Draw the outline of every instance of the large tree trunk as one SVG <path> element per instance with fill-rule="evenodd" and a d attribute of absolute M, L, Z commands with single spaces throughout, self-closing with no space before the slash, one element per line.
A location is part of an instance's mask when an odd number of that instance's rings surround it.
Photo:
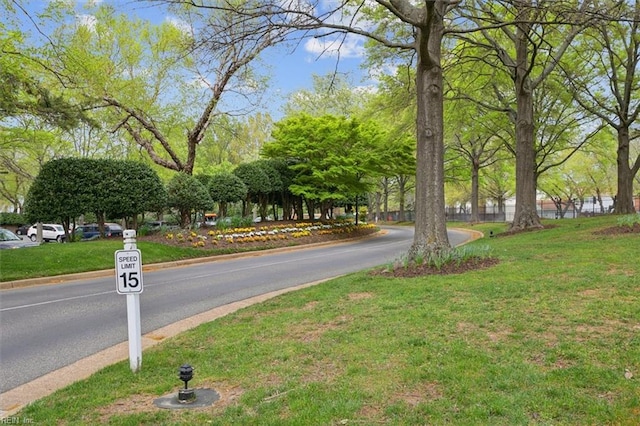
<path fill-rule="evenodd" d="M 514 219 L 511 225 L 511 230 L 520 230 L 530 228 L 538 228 L 542 227 L 536 208 L 536 177 L 535 170 L 536 166 L 533 119 L 534 115 L 533 100 L 533 91 L 527 67 L 529 61 L 528 54 L 528 42 L 529 24 L 525 23 L 518 25 L 516 39 L 516 52 L 517 62 L 514 79 L 517 107 L 516 130 L 516 203 Z"/>
<path fill-rule="evenodd" d="M 183 209 L 181 210 L 180 211 L 180 226 L 183 228 L 188 228 L 191 222 L 190 210 L 188 209 Z"/>
<path fill-rule="evenodd" d="M 304 219 L 304 215 L 303 204 L 304 202 L 302 197 L 301 196 L 297 196 L 294 201 L 294 205 L 296 220 L 301 221 Z"/>
<path fill-rule="evenodd" d="M 375 195 L 374 196 L 374 200 L 375 208 L 374 219 L 376 223 L 381 219 L 382 211 L 381 213 L 382 195 L 380 191 L 376 191 Z"/>
<path fill-rule="evenodd" d="M 475 223 L 479 222 L 479 171 L 480 167 L 479 163 L 476 159 L 472 159 L 472 169 L 471 192 L 471 223 Z"/>
<path fill-rule="evenodd" d="M 629 130 L 625 127 L 618 128 L 617 171 L 617 193 L 615 201 L 615 214 L 630 214 L 635 213 L 633 198 L 633 180 L 640 166 L 640 155 L 637 159 L 633 168 L 631 167 L 629 161 L 630 155 Z"/>
<path fill-rule="evenodd" d="M 311 200 L 309 200 L 305 198 L 304 201 L 307 207 L 308 217 L 309 220 L 313 221 L 315 218 L 315 202 Z M 305 220 L 302 216 L 301 220 Z"/>
<path fill-rule="evenodd" d="M 444 154 L 443 131 L 443 78 L 441 64 L 441 43 L 443 35 L 443 17 L 441 9 L 437 4 L 431 10 L 431 25 L 417 29 L 417 67 L 416 78 L 417 100 L 417 156 L 415 212 L 416 210 L 414 241 L 409 251 L 409 258 L 414 260 L 428 253 L 436 253 L 450 248 L 446 228 L 444 198 Z"/>
<path fill-rule="evenodd" d="M 518 121 L 516 125 L 516 205 L 514 219 L 511 225 L 511 229 L 517 229 L 538 228 L 542 227 L 536 207 L 535 151 L 533 137 L 533 105 L 531 93 L 518 94 Z"/>
<path fill-rule="evenodd" d="M 382 216 L 383 214 L 382 220 L 388 220 L 389 216 L 389 178 L 385 177 L 383 181 L 383 211 Z"/>
<path fill-rule="evenodd" d="M 400 176 L 398 179 L 399 203 L 399 215 L 398 220 L 402 222 L 406 221 L 405 208 L 405 200 L 406 186 L 407 180 L 404 176 Z"/>

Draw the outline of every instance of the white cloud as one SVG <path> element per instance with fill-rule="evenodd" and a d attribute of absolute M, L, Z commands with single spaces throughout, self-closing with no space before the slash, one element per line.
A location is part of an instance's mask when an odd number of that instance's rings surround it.
<path fill-rule="evenodd" d="M 76 18 L 76 25 L 81 26 L 83 26 L 90 30 L 90 31 L 95 32 L 95 28 L 97 23 L 97 19 L 94 15 L 84 14 L 77 14 L 75 18 Z"/>
<path fill-rule="evenodd" d="M 212 85 L 212 84 L 209 80 L 209 79 L 204 76 L 200 75 L 196 75 L 192 77 L 189 80 L 190 85 L 196 88 L 200 88 L 211 89 Z"/>
<path fill-rule="evenodd" d="M 172 25 L 177 29 L 183 33 L 188 35 L 192 35 L 192 31 L 190 25 L 185 21 L 175 17 L 171 16 L 167 16 L 165 19 L 168 23 Z"/>
<path fill-rule="evenodd" d="M 392 63 L 388 63 L 378 67 L 373 67 L 369 68 L 369 78 L 373 81 L 380 81 L 379 77 L 385 75 L 395 75 L 398 71 L 398 66 Z"/>
<path fill-rule="evenodd" d="M 371 29 L 375 24 L 366 18 L 359 10 L 361 6 L 359 2 L 355 5 L 344 4 L 344 1 L 326 0 L 321 0 L 320 3 L 319 11 L 337 10 L 326 19 L 326 22 L 330 24 L 346 26 L 354 28 L 359 28 L 365 30 Z M 375 1 L 369 0 L 365 0 L 364 3 L 366 7 L 376 7 L 377 5 Z"/>
<path fill-rule="evenodd" d="M 353 88 L 353 92 L 357 94 L 365 94 L 363 95 L 370 94 L 375 94 L 379 92 L 379 90 L 377 86 L 373 85 L 360 85 L 362 86 L 357 86 Z"/>
<path fill-rule="evenodd" d="M 85 3 L 87 6 L 92 7 L 97 6 L 103 3 L 104 0 L 45 0 L 49 3 L 60 3 L 65 4 L 68 6 L 76 6 L 76 5 Z"/>
<path fill-rule="evenodd" d="M 52 3 L 60 3 L 69 6 L 74 6 L 75 4 L 75 0 L 47 0 L 47 2 Z"/>
<path fill-rule="evenodd" d="M 358 58 L 363 57 L 365 52 L 362 38 L 351 34 L 346 35 L 346 37 L 332 38 L 325 37 L 308 39 L 304 46 L 305 51 L 313 54 L 317 57 L 323 56 L 334 57 L 340 56 L 340 58 Z"/>

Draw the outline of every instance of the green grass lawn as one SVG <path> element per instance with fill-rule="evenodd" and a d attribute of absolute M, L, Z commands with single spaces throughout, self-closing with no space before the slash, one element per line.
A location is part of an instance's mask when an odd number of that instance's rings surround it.
<path fill-rule="evenodd" d="M 362 224 L 355 227 L 344 222 L 337 222 L 329 226 L 330 231 L 315 224 L 316 229 L 299 232 L 283 232 L 281 228 L 292 228 L 289 224 L 270 222 L 275 225 L 270 229 L 279 230 L 278 237 L 257 237 L 265 240 L 254 240 L 254 238 L 237 238 L 219 245 L 217 238 L 200 233 L 208 242 L 199 239 L 193 240 L 191 236 L 183 237 L 184 231 L 179 232 L 174 236 L 171 232 L 171 241 L 164 234 L 158 234 L 150 240 L 137 241 L 137 248 L 142 251 L 144 265 L 221 255 L 324 242 L 337 241 L 341 239 L 361 237 L 377 232 L 378 228 L 372 225 Z M 12 281 L 110 269 L 114 269 L 114 251 L 123 249 L 123 239 L 104 239 L 66 244 L 44 243 L 40 246 L 11 250 L 0 250 L 0 282 Z M 308 228 L 312 223 L 296 223 L 302 228 Z M 196 241 L 202 243 L 203 247 L 195 247 Z M 265 227 L 251 228 L 264 232 Z M 247 233 L 246 229 L 238 230 L 238 234 Z M 235 230 L 229 232 L 234 235 Z"/>
<path fill-rule="evenodd" d="M 30 419 L 34 424 L 87 425 L 241 424 L 248 425 L 445 425 L 639 425 L 640 417 L 640 234 L 598 235 L 593 231 L 616 225 L 616 217 L 552 221 L 552 229 L 477 240 L 472 245 L 488 245 L 500 264 L 491 268 L 454 275 L 395 278 L 373 276 L 364 271 L 281 296 L 198 327 L 145 351 L 141 372 L 132 374 L 127 359 L 30 405 L 15 416 Z M 187 362 L 196 369 L 190 387 L 217 389 L 222 400 L 207 409 L 163 410 L 152 405 L 154 399 L 176 391 L 183 385 L 177 378 L 178 367 Z M 487 224 L 473 227 L 486 233 L 503 231 L 504 225 Z M 625 379 L 625 370 L 636 375 Z"/>
<path fill-rule="evenodd" d="M 123 242 L 120 238 L 111 240 L 100 240 L 67 244 L 46 243 L 39 246 L 21 249 L 0 251 L 0 260 L 2 264 L 0 271 L 0 282 L 76 273 L 114 268 L 114 251 L 123 249 Z M 178 247 L 152 242 L 138 242 L 137 247 L 143 254 L 143 264 L 148 264 L 225 254 L 244 250 L 241 246 L 237 250 L 193 248 L 188 246 Z"/>

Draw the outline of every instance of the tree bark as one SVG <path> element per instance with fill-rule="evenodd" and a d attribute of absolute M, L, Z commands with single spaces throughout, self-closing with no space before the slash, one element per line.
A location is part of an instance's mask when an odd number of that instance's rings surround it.
<path fill-rule="evenodd" d="M 191 219 L 190 210 L 181 209 L 180 212 L 180 227 L 185 228 L 189 226 L 191 222 Z"/>
<path fill-rule="evenodd" d="M 472 163 L 471 184 L 471 223 L 475 223 L 479 222 L 479 175 L 480 165 L 477 159 L 473 159 Z"/>
<path fill-rule="evenodd" d="M 633 178 L 637 173 L 640 166 L 640 156 L 637 158 L 633 167 L 629 164 L 630 154 L 629 129 L 626 127 L 619 127 L 617 137 L 618 141 L 617 158 L 617 192 L 615 200 L 615 214 L 630 214 L 635 213 L 635 209 L 633 201 Z"/>
<path fill-rule="evenodd" d="M 427 5 L 427 24 L 417 27 L 416 40 L 417 64 L 416 77 L 417 101 L 417 163 L 416 174 L 415 227 L 414 240 L 408 255 L 410 259 L 424 258 L 425 253 L 436 253 L 450 249 L 446 228 L 444 198 L 444 153 L 443 130 L 443 77 L 441 65 L 441 45 L 443 34 L 443 13 L 446 9 L 446 5 L 437 2 Z"/>
<path fill-rule="evenodd" d="M 529 57 L 528 46 L 529 41 L 527 36 L 530 31 L 530 24 L 522 23 L 517 26 L 516 37 L 516 63 L 514 79 L 516 95 L 517 111 L 516 134 L 516 207 L 513 221 L 509 229 L 516 230 L 542 227 L 536 208 L 536 176 L 535 171 L 536 165 L 534 135 L 534 124 L 533 90 L 527 65 Z"/>
<path fill-rule="evenodd" d="M 407 180 L 405 176 L 400 176 L 398 179 L 399 206 L 399 215 L 398 220 L 402 222 L 406 221 L 405 206 L 406 190 L 406 186 Z"/>

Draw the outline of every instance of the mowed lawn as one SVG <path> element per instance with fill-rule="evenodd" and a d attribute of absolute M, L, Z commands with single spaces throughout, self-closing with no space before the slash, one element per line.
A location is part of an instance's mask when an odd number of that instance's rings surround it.
<path fill-rule="evenodd" d="M 411 278 L 389 278 L 363 271 L 276 298 L 203 325 L 145 351 L 141 371 L 133 375 L 127 359 L 29 406 L 15 416 L 39 424 L 76 425 L 112 424 L 117 425 L 445 425 L 640 425 L 640 233 L 599 234 L 595 231 L 618 225 L 616 217 L 548 221 L 549 229 L 477 240 L 472 245 L 487 246 L 500 263 L 490 268 L 457 275 L 436 275 Z M 190 387 L 217 389 L 222 399 L 208 408 L 168 410 L 155 407 L 153 400 L 179 390 L 178 368 L 185 362 L 195 367 Z M 506 225 L 486 224 L 472 227 L 486 234 L 503 232 Z"/>

